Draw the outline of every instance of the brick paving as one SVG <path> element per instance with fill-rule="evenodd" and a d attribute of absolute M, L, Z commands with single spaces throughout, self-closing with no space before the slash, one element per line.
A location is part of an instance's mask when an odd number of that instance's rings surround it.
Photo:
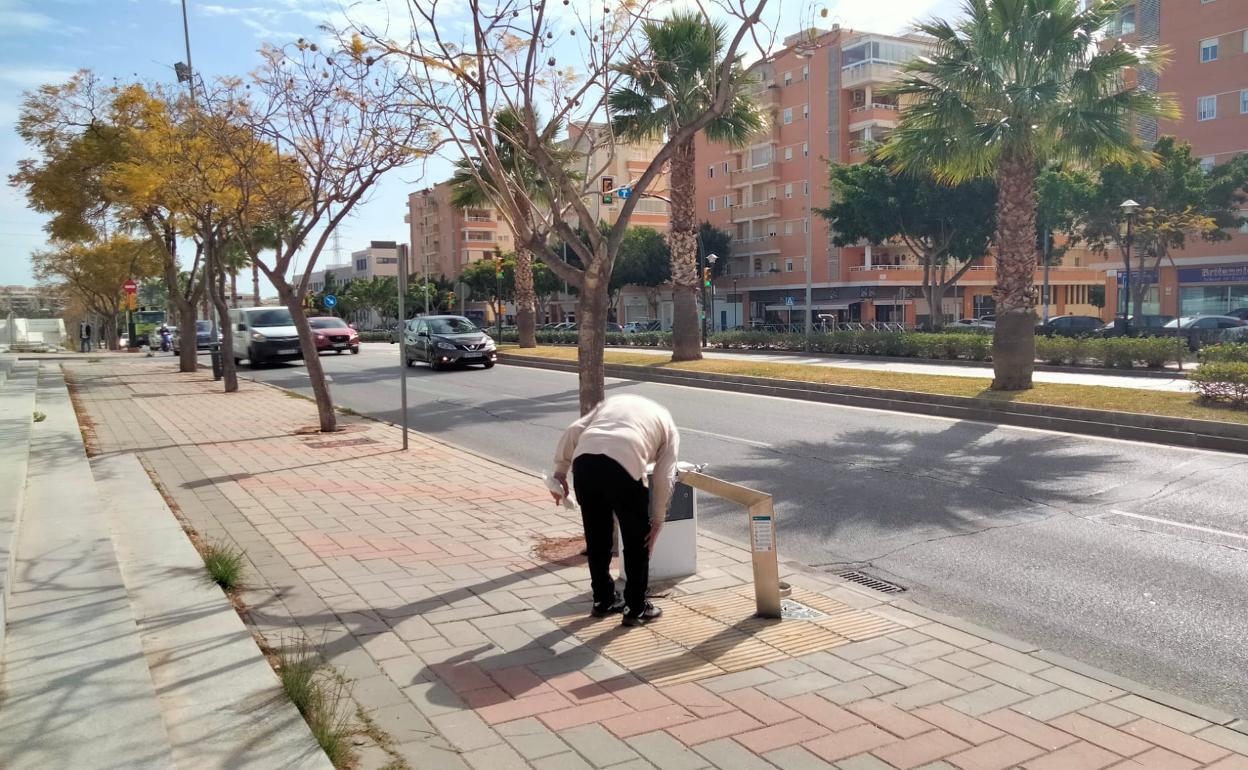
<path fill-rule="evenodd" d="M 396 752 L 412 768 L 786 768 L 1003 770 L 1007 768 L 1248 768 L 1248 736 L 1052 663 L 987 632 L 978 636 L 896 607 L 886 597 L 782 566 L 785 579 L 801 590 L 876 618 L 881 635 L 690 681 L 653 683 L 583 641 L 567 618 L 588 613 L 588 572 L 577 561 L 547 562 L 533 555 L 536 538 L 579 535 L 579 520 L 553 505 L 539 479 L 414 433 L 408 453 L 401 452 L 397 428 L 352 418 L 348 444 L 295 432 L 316 422 L 314 405 L 268 386 L 245 381 L 237 394 L 223 395 L 207 376 L 174 374 L 165 362 L 108 360 L 65 365 L 93 425 L 92 443 L 99 454 L 135 452 L 190 523 L 207 538 L 236 542 L 250 561 L 249 622 L 273 642 L 302 635 L 320 644 L 333 664 L 355 681 L 353 696 L 393 738 Z M 748 550 L 701 533 L 698 575 L 672 587 L 672 597 L 712 599 L 751 580 Z M 393 759 L 379 752 L 366 752 L 362 765 L 368 770 Z"/>

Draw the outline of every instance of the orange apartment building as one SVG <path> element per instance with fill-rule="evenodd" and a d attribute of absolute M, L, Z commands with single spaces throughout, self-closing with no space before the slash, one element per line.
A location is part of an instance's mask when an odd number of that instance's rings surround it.
<path fill-rule="evenodd" d="M 734 250 L 726 272 L 716 280 L 714 327 L 731 328 L 759 322 L 804 324 L 806 275 L 806 227 L 811 228 L 812 305 L 815 316 L 829 316 L 841 321 L 902 321 L 915 324 L 930 313 L 921 295 L 922 273 L 915 259 L 903 245 L 834 247 L 828 221 L 816 214 L 807 221 L 809 189 L 816 209 L 829 199 L 827 164 L 865 161 L 861 142 L 882 142 L 899 121 L 898 104 L 879 90 L 895 79 L 900 65 L 924 52 L 926 39 L 914 35 L 892 36 L 833 27 L 787 38 L 783 49 L 752 67 L 760 80 L 756 97 L 772 116 L 771 125 L 742 150 L 712 144 L 700 137 L 697 148 L 699 216 L 734 235 Z M 1051 270 L 1053 314 L 1098 312 L 1088 303 L 1090 288 L 1101 285 L 1105 274 L 1068 259 L 1068 263 Z M 973 267 L 945 301 L 945 318 L 974 317 L 991 312 L 995 269 L 990 261 Z"/>
<path fill-rule="evenodd" d="M 1142 139 L 1149 140 L 1169 134 L 1191 143 L 1194 153 L 1208 169 L 1248 150 L 1248 0 L 1139 0 L 1122 12 L 1115 31 L 1126 42 L 1169 47 L 1171 60 L 1161 74 L 1143 82 L 1175 96 L 1183 113 L 1180 119 L 1141 126 Z M 1209 244 L 1198 240 L 1189 242 L 1187 250 L 1173 254 L 1176 265 L 1162 264 L 1156 276 L 1148 276 L 1152 285 L 1143 307 L 1143 313 L 1177 315 L 1217 314 L 1248 306 L 1248 222 L 1229 241 Z M 1120 259 L 1102 259 L 1094 266 L 1107 271 L 1106 296 L 1115 297 L 1123 280 Z M 1107 319 L 1113 316 L 1112 301 L 1104 312 Z"/>

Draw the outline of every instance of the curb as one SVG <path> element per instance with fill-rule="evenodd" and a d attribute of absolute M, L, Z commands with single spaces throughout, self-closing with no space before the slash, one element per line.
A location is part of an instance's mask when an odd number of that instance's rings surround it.
<path fill-rule="evenodd" d="M 609 377 L 794 399 L 1023 427 L 1200 449 L 1248 454 L 1248 425 L 1194 419 L 1116 412 L 1070 407 L 992 401 L 960 396 L 951 396 L 694 371 L 619 364 L 605 364 L 604 373 Z M 577 371 L 576 362 L 520 356 L 506 352 L 499 357 L 499 363 L 565 372 Z"/>

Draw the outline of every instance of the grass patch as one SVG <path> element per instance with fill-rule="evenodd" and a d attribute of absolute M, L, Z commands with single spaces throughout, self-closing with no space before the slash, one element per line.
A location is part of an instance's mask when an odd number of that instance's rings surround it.
<path fill-rule="evenodd" d="M 1196 394 L 1101 386 L 1037 382 L 1032 390 L 1004 392 L 990 390 L 991 379 L 983 378 L 921 374 L 768 362 L 713 359 L 674 363 L 661 356 L 608 350 L 605 354 L 606 363 L 782 379 L 805 382 L 966 397 L 976 399 L 1095 409 L 1120 412 L 1248 424 L 1248 411 L 1239 411 L 1201 404 Z M 572 361 L 578 360 L 576 348 L 541 346 L 533 349 L 508 348 L 506 354 Z"/>
<path fill-rule="evenodd" d="M 304 719 L 318 744 L 336 768 L 348 768 L 354 763 L 354 754 L 351 748 L 351 736 L 357 732 L 351 721 L 351 703 L 349 682 L 325 667 L 316 649 L 305 640 L 283 645 L 281 650 L 277 651 L 275 665 L 283 690 Z"/>
<path fill-rule="evenodd" d="M 47 419 L 47 415 L 40 411 L 33 411 L 33 421 L 36 423 L 41 423 Z"/>
<path fill-rule="evenodd" d="M 244 555 L 242 551 L 227 545 L 215 542 L 204 542 L 200 548 L 200 553 L 210 579 L 227 592 L 232 592 L 241 588 L 244 569 Z"/>

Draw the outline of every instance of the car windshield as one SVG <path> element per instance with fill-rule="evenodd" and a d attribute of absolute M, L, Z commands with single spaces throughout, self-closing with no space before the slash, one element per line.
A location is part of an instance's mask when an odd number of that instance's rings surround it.
<path fill-rule="evenodd" d="M 211 333 L 214 329 L 214 323 L 209 320 L 198 320 L 195 325 L 196 331 L 200 333 Z"/>
<path fill-rule="evenodd" d="M 272 327 L 293 326 L 293 321 L 288 309 L 282 308 L 276 308 L 250 312 L 246 315 L 252 327 Z"/>
<path fill-rule="evenodd" d="M 1181 325 L 1181 328 L 1187 328 L 1195 322 L 1199 320 L 1199 317 L 1183 317 L 1179 319 L 1171 320 L 1164 325 L 1164 328 L 1168 328 L 1172 329 L 1176 327 L 1176 325 Z"/>
<path fill-rule="evenodd" d="M 310 327 L 316 329 L 343 328 L 347 328 L 347 323 L 339 318 L 322 317 L 324 318 L 313 318 L 309 319 Z"/>
<path fill-rule="evenodd" d="M 466 334 L 479 331 L 478 327 L 466 318 L 458 317 L 453 317 L 449 318 L 432 318 L 427 321 L 430 332 L 434 334 Z"/>

